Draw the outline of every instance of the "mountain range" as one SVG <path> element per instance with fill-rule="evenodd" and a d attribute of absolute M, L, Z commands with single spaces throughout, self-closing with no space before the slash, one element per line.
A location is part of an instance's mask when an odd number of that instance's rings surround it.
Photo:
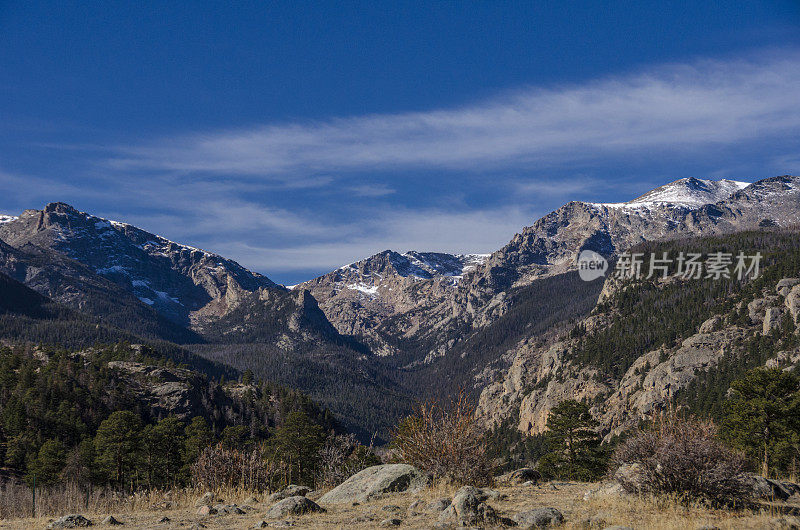
<path fill-rule="evenodd" d="M 208 360 L 240 370 L 251 369 L 261 377 L 301 388 L 334 411 L 345 426 L 360 433 L 381 432 L 409 410 L 413 398 L 434 397 L 457 387 L 467 388 L 476 398 L 487 386 L 503 379 L 521 352 L 560 334 L 595 309 L 604 281 L 581 282 L 575 272 L 576 256 L 586 248 L 610 258 L 638 244 L 689 237 L 721 236 L 741 231 L 790 229 L 800 223 L 800 177 L 782 176 L 760 180 L 752 184 L 727 180 L 679 179 L 625 203 L 570 202 L 519 231 L 508 244 L 493 253 L 457 255 L 443 253 L 387 250 L 288 289 L 220 255 L 171 241 L 128 224 L 97 217 L 58 202 L 14 216 L 0 216 L 0 272 L 61 307 L 98 326 L 151 343 L 168 344 L 186 359 Z M 8 327 L 0 337 L 9 340 Z"/>

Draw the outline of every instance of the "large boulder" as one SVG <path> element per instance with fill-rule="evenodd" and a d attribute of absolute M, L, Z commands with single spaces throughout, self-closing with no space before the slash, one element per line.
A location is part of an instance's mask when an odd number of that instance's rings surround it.
<path fill-rule="evenodd" d="M 311 500 L 303 496 L 294 496 L 279 501 L 270 507 L 265 514 L 265 519 L 273 519 L 282 518 L 291 515 L 298 515 L 315 512 L 324 512 L 325 510 Z"/>
<path fill-rule="evenodd" d="M 759 499 L 771 501 L 776 500 L 784 501 L 795 494 L 800 493 L 800 485 L 790 482 L 774 480 L 765 478 L 759 475 L 747 473 L 742 477 L 742 481 L 751 497 L 755 499 Z"/>
<path fill-rule="evenodd" d="M 319 499 L 319 504 L 342 504 L 356 502 L 362 503 L 375 499 L 392 492 L 415 492 L 425 487 L 429 481 L 429 477 L 411 465 L 403 464 L 386 464 L 367 468 L 354 475 Z"/>
<path fill-rule="evenodd" d="M 543 507 L 516 514 L 512 519 L 517 523 L 518 527 L 527 530 L 557 526 L 563 523 L 564 519 L 563 514 L 557 509 L 550 507 Z"/>

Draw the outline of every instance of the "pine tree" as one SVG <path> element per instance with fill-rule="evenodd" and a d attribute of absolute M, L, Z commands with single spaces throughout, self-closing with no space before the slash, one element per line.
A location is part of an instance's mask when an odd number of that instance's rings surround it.
<path fill-rule="evenodd" d="M 148 483 L 150 488 L 174 485 L 178 480 L 178 476 L 182 463 L 182 453 L 184 438 L 184 427 L 182 422 L 174 416 L 168 416 L 154 425 L 148 425 L 143 432 L 142 444 L 145 460 Z"/>
<path fill-rule="evenodd" d="M 312 485 L 314 481 L 314 472 L 317 466 L 318 455 L 324 441 L 324 435 L 321 427 L 311 421 L 303 411 L 292 411 L 286 418 L 283 425 L 275 431 L 270 441 L 270 448 L 274 456 L 285 464 L 287 469 L 285 479 L 287 483 L 299 482 Z"/>
<path fill-rule="evenodd" d="M 544 474 L 566 479 L 591 481 L 597 479 L 605 470 L 607 463 L 607 456 L 600 446 L 601 441 L 597 431 L 597 423 L 590 414 L 588 405 L 574 400 L 566 400 L 550 411 L 547 423 L 547 437 L 551 452 L 540 460 L 540 469 Z"/>
<path fill-rule="evenodd" d="M 767 478 L 773 467 L 789 456 L 791 446 L 796 444 L 800 424 L 800 380 L 795 374 L 776 368 L 757 368 L 747 373 L 744 378 L 734 381 L 731 385 L 731 395 L 724 405 L 724 417 L 722 425 L 722 436 L 733 445 L 743 450 L 753 461 L 760 461 L 762 474 Z"/>
<path fill-rule="evenodd" d="M 66 462 L 66 455 L 64 446 L 60 441 L 52 439 L 44 442 L 40 448 L 36 456 L 30 464 L 28 471 L 28 482 L 32 483 L 35 474 L 37 485 L 43 486 L 52 484 L 58 481 L 60 473 L 64 467 Z"/>
<path fill-rule="evenodd" d="M 138 415 L 130 411 L 116 411 L 101 423 L 94 440 L 96 455 L 95 462 L 99 471 L 103 474 L 107 481 L 115 483 L 119 487 L 124 487 L 136 469 L 140 457 L 139 450 L 140 432 L 142 428 L 142 422 Z"/>

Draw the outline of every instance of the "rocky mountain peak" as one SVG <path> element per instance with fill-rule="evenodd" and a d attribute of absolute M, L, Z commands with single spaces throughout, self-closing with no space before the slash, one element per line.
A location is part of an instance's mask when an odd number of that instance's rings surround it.
<path fill-rule="evenodd" d="M 181 325 L 187 325 L 198 319 L 222 315 L 237 304 L 243 294 L 264 287 L 276 287 L 272 281 L 262 275 L 249 271 L 237 263 L 212 253 L 177 243 L 127 224 L 98 217 L 78 210 L 70 205 L 60 202 L 46 204 L 42 210 L 25 210 L 19 217 L 0 224 L 0 239 L 17 248 L 29 246 L 55 251 L 87 266 L 97 274 L 110 280 L 134 294 L 140 301 Z"/>

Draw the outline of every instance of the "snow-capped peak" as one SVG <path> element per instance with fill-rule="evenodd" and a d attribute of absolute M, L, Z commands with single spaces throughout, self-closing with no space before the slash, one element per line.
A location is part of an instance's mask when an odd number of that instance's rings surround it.
<path fill-rule="evenodd" d="M 0 214 L 0 224 L 15 221 L 18 217 L 2 214 Z"/>
<path fill-rule="evenodd" d="M 710 180 L 691 178 L 680 179 L 654 189 L 630 201 L 619 203 L 598 203 L 592 205 L 610 208 L 646 208 L 661 205 L 679 206 L 691 209 L 695 209 L 707 204 L 711 204 L 726 199 L 738 191 L 750 185 L 750 183 L 726 179 L 718 180 Z"/>

